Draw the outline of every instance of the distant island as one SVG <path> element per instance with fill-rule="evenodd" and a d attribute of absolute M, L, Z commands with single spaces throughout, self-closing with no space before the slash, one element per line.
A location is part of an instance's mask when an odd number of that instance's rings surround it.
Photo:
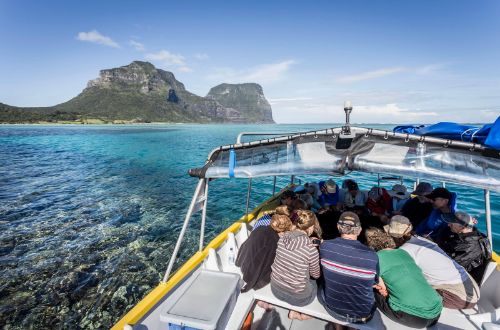
<path fill-rule="evenodd" d="M 262 87 L 256 83 L 233 84 L 222 84 L 212 88 L 205 98 L 186 91 L 185 86 L 174 77 L 173 73 L 156 68 L 149 62 L 135 61 L 128 65 L 117 68 L 101 70 L 98 78 L 89 81 L 86 88 L 77 96 L 66 102 L 50 107 L 17 107 L 0 103 L 0 123 L 73 123 L 84 124 L 173 122 L 180 123 L 274 123 L 271 106 L 264 96 Z"/>

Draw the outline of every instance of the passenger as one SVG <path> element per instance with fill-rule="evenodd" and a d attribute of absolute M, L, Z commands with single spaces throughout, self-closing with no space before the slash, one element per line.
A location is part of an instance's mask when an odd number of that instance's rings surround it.
<path fill-rule="evenodd" d="M 391 215 L 397 215 L 402 213 L 401 211 L 406 202 L 409 200 L 410 196 L 407 190 L 406 186 L 405 186 L 401 184 L 397 184 L 392 187 L 392 189 L 388 192 L 391 197 L 391 208 L 392 212 Z"/>
<path fill-rule="evenodd" d="M 433 205 L 431 200 L 425 196 L 429 194 L 433 191 L 431 184 L 426 182 L 420 182 L 417 186 L 415 190 L 411 194 L 417 197 L 412 198 L 405 203 L 401 211 L 402 215 L 408 218 L 412 224 L 413 228 L 417 228 L 421 222 L 427 219 L 431 213 L 433 209 Z"/>
<path fill-rule="evenodd" d="M 478 284 L 480 284 L 487 266 L 492 256 L 492 250 L 488 238 L 476 229 L 477 220 L 465 212 L 458 211 L 454 214 L 451 214 L 444 218 L 450 228 L 450 233 L 446 236 L 441 238 L 437 243 L 447 254 L 459 264 L 465 268 Z"/>
<path fill-rule="evenodd" d="M 410 220 L 402 216 L 394 216 L 391 220 L 389 225 L 384 227 L 385 231 L 392 236 L 397 246 L 406 251 L 421 269 L 428 283 L 442 296 L 444 307 L 452 309 L 462 309 L 473 308 L 476 304 L 479 298 L 479 289 L 475 281 L 467 272 L 464 268 L 452 259 L 435 243 L 425 238 L 411 235 L 412 227 Z"/>
<path fill-rule="evenodd" d="M 317 285 L 315 280 L 320 276 L 319 256 L 317 247 L 313 245 L 312 240 L 309 236 L 313 234 L 317 220 L 313 212 L 298 210 L 297 213 L 298 218 L 295 230 L 287 232 L 279 239 L 271 275 L 271 289 L 273 293 L 277 298 L 295 306 L 305 306 L 311 303 L 315 299 L 317 291 Z M 289 318 L 294 319 L 307 319 L 311 317 L 294 311 L 290 311 Z"/>
<path fill-rule="evenodd" d="M 456 194 L 449 191 L 445 188 L 435 188 L 429 195 L 425 196 L 432 201 L 433 209 L 427 220 L 423 221 L 416 229 L 416 234 L 427 237 L 433 240 L 437 240 L 444 230 L 448 228 L 441 216 L 455 212 L 456 198 Z"/>
<path fill-rule="evenodd" d="M 389 216 L 391 209 L 391 197 L 386 190 L 387 189 L 377 187 L 373 187 L 368 193 L 368 199 L 366 205 L 371 215 L 375 217 L 378 217 L 383 224 L 387 224 L 389 220 Z"/>
<path fill-rule="evenodd" d="M 346 191 L 342 194 L 343 196 L 340 207 L 344 210 L 351 211 L 354 207 L 358 206 L 365 207 L 367 200 L 366 196 L 363 192 L 359 190 L 358 184 L 352 180 L 346 180 Z"/>
<path fill-rule="evenodd" d="M 379 292 L 375 292 L 375 298 L 377 306 L 387 317 L 394 321 L 409 327 L 419 328 L 423 328 L 431 326 L 437 322 L 443 307 L 442 299 L 439 295 L 427 282 L 421 270 L 407 252 L 401 249 L 395 249 L 396 246 L 393 239 L 386 233 L 382 230 L 377 228 L 368 228 L 365 233 L 367 242 L 370 247 L 376 251 L 379 258 L 380 276 L 386 285 L 388 296 Z"/>
<path fill-rule="evenodd" d="M 317 210 L 316 206 L 315 208 L 315 203 L 312 196 L 309 193 L 299 194 L 299 199 L 300 199 L 306 203 L 306 209 L 310 210 L 314 211 L 313 212 Z M 317 202 L 316 203 L 317 205 Z"/>
<path fill-rule="evenodd" d="M 240 267 L 245 284 L 240 292 L 246 292 L 252 289 L 259 289 L 270 283 L 271 275 L 271 265 L 273 264 L 276 253 L 277 244 L 280 236 L 285 232 L 293 228 L 290 218 L 283 214 L 273 214 L 271 221 L 270 226 L 262 226 L 253 230 L 248 238 L 242 245 L 238 252 L 236 262 L 236 266 Z"/>
<path fill-rule="evenodd" d="M 274 214 L 278 214 L 288 216 L 286 217 L 291 217 L 292 212 L 290 208 L 289 207 L 285 205 L 280 205 L 282 206 L 279 206 L 273 211 L 267 213 L 257 220 L 253 228 L 253 230 L 254 230 L 259 227 L 264 226 L 269 226 L 271 223 L 271 219 Z"/>
<path fill-rule="evenodd" d="M 311 183 L 306 183 L 305 186 L 307 192 L 312 195 L 313 199 L 317 202 L 321 194 L 321 192 L 318 184 L 314 182 L 309 182 Z"/>
<path fill-rule="evenodd" d="M 322 194 L 318 196 L 318 201 L 322 208 L 327 209 L 331 208 L 338 209 L 340 200 L 339 199 L 339 189 L 334 180 L 330 179 L 326 181 L 320 181 L 319 186 Z"/>
<path fill-rule="evenodd" d="M 381 291 L 385 289 L 383 283 L 379 282 L 378 273 L 379 263 L 377 254 L 357 240 L 361 230 L 361 224 L 358 216 L 352 212 L 343 212 L 338 222 L 338 227 L 341 237 L 331 240 L 324 241 L 320 246 L 320 258 L 324 281 L 320 285 L 318 292 L 318 299 L 329 314 L 339 321 L 354 323 L 366 323 L 371 319 L 376 308 L 373 287 L 378 284 Z"/>
<path fill-rule="evenodd" d="M 290 190 L 287 190 L 283 192 L 280 198 L 281 200 L 281 205 L 286 205 L 290 207 L 292 207 L 293 201 L 297 199 L 297 196 L 295 192 Z"/>

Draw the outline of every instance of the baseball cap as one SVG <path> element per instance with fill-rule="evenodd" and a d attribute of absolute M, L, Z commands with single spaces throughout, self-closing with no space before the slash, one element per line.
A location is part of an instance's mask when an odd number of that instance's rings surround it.
<path fill-rule="evenodd" d="M 410 233 L 413 229 L 412 225 L 410 221 L 407 217 L 400 215 L 396 215 L 391 218 L 391 219 L 388 225 L 385 225 L 384 228 L 385 232 L 392 236 L 397 238 L 402 237 L 406 234 Z"/>
<path fill-rule="evenodd" d="M 426 197 L 433 200 L 437 198 L 440 198 L 451 199 L 452 195 L 450 191 L 445 188 L 439 187 L 440 188 L 435 188 L 430 194 L 426 195 Z"/>
<path fill-rule="evenodd" d="M 340 225 L 344 225 L 354 227 L 360 227 L 361 225 L 360 219 L 356 213 L 348 211 L 341 213 L 338 223 Z"/>
<path fill-rule="evenodd" d="M 427 182 L 420 182 L 417 186 L 415 190 L 411 194 L 420 196 L 424 196 L 429 194 L 431 193 L 433 189 L 431 184 Z"/>
<path fill-rule="evenodd" d="M 327 190 L 328 193 L 335 193 L 336 191 L 336 182 L 330 179 L 326 181 L 325 186 Z"/>
<path fill-rule="evenodd" d="M 467 213 L 462 211 L 458 211 L 453 214 L 453 213 L 446 214 L 442 214 L 441 218 L 447 223 L 455 223 L 464 226 L 468 227 L 472 227 L 476 225 L 477 224 L 477 220 L 473 217 Z"/>

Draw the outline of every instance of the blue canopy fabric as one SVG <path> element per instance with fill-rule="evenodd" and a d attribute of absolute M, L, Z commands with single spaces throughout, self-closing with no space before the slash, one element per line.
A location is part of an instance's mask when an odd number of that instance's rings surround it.
<path fill-rule="evenodd" d="M 486 124 L 481 127 L 460 124 L 449 122 L 442 122 L 428 126 L 413 126 L 407 125 L 394 127 L 393 131 L 397 133 L 404 133 L 436 137 L 446 139 L 477 143 L 493 149 L 500 150 L 500 115 L 494 123 Z"/>

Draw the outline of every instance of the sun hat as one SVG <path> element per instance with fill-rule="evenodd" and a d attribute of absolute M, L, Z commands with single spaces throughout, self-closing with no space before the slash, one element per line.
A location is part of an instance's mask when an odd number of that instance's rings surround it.
<path fill-rule="evenodd" d="M 427 195 L 431 193 L 433 189 L 431 184 L 427 182 L 420 182 L 417 186 L 415 190 L 410 194 L 414 195 L 423 196 Z"/>
<path fill-rule="evenodd" d="M 451 199 L 452 195 L 450 191 L 445 188 L 439 187 L 440 188 L 435 188 L 430 194 L 426 195 L 426 197 L 433 200 L 437 198 Z"/>
<path fill-rule="evenodd" d="M 360 219 L 356 213 L 348 211 L 346 211 L 341 214 L 338 221 L 338 224 L 353 227 L 360 227 L 361 225 Z"/>
<path fill-rule="evenodd" d="M 400 199 L 404 199 L 408 198 L 410 194 L 407 191 L 407 187 L 401 184 L 395 184 L 389 192 L 389 194 L 393 197 L 399 198 Z"/>
<path fill-rule="evenodd" d="M 326 188 L 328 193 L 335 193 L 336 191 L 336 182 L 331 179 L 330 179 L 326 181 L 325 186 Z"/>
<path fill-rule="evenodd" d="M 391 218 L 391 219 L 388 225 L 385 225 L 384 228 L 385 232 L 394 237 L 398 238 L 402 237 L 406 234 L 410 233 L 413 229 L 412 225 L 410 221 L 407 217 L 400 215 L 396 215 Z"/>
<path fill-rule="evenodd" d="M 473 227 L 477 224 L 477 220 L 473 217 L 467 213 L 462 211 L 458 211 L 453 214 L 453 213 L 446 214 L 442 214 L 441 218 L 447 223 L 451 224 L 455 223 L 466 227 Z"/>

